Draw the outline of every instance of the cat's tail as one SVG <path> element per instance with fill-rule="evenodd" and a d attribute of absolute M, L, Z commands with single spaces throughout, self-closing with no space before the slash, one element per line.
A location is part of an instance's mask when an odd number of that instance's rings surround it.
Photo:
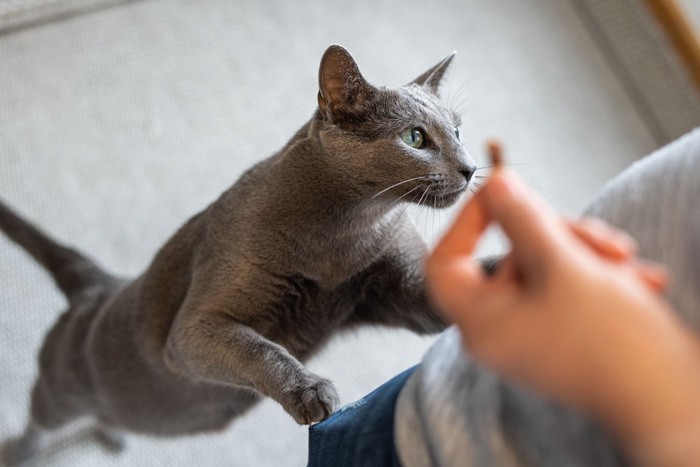
<path fill-rule="evenodd" d="M 92 261 L 73 249 L 59 244 L 11 210 L 7 205 L 0 201 L 0 229 L 11 239 L 23 248 L 51 274 L 57 286 L 72 304 L 81 293 L 91 288 L 112 284 L 117 280 L 102 270 Z"/>

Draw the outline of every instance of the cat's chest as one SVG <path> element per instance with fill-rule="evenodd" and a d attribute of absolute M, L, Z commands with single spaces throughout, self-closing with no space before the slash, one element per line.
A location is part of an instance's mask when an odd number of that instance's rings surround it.
<path fill-rule="evenodd" d="M 361 294 L 352 292 L 356 287 L 345 283 L 332 289 L 327 289 L 321 286 L 315 281 L 300 275 L 294 275 L 278 279 L 278 292 L 264 314 L 262 326 L 266 337 L 280 344 L 299 357 L 304 357 L 324 343 L 351 315 Z"/>
<path fill-rule="evenodd" d="M 339 247 L 337 250 L 316 258 L 309 269 L 310 274 L 315 280 L 324 290 L 329 291 L 337 289 L 345 282 L 365 269 L 373 263 L 378 258 L 381 253 L 381 248 L 374 251 L 366 251 L 359 252 Z"/>
<path fill-rule="evenodd" d="M 316 244 L 309 247 L 309 252 L 304 252 L 305 258 L 300 263 L 304 265 L 302 269 L 303 274 L 317 282 L 319 286 L 326 290 L 333 290 L 368 268 L 380 258 L 386 251 L 390 241 L 386 232 L 368 229 L 357 232 L 341 232 L 325 238 L 317 237 L 309 242 Z"/>

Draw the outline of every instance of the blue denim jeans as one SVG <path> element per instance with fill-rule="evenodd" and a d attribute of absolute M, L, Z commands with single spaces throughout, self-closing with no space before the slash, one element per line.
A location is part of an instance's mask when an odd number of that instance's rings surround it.
<path fill-rule="evenodd" d="M 310 427 L 309 432 L 309 458 L 308 467 L 363 467 L 400 466 L 396 452 L 394 441 L 394 418 L 395 406 L 400 390 L 417 367 L 413 367 L 403 372 L 361 399 L 340 409 L 322 422 Z"/>

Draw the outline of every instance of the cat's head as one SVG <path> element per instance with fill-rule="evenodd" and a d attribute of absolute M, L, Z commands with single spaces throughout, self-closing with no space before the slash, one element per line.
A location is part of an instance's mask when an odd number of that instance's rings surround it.
<path fill-rule="evenodd" d="M 318 113 L 321 126 L 320 139 L 329 158 L 327 164 L 337 178 L 341 176 L 349 189 L 366 198 L 391 203 L 399 199 L 434 207 L 445 207 L 453 204 L 467 188 L 477 167 L 462 146 L 460 139 L 460 119 L 458 114 L 441 103 L 438 97 L 439 85 L 453 57 L 454 53 L 408 84 L 397 88 L 374 87 L 365 80 L 352 56 L 341 46 L 331 45 L 322 57 L 319 73 Z"/>

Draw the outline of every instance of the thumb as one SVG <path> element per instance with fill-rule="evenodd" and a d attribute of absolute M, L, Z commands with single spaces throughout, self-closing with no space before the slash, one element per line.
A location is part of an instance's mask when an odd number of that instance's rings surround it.
<path fill-rule="evenodd" d="M 432 260 L 442 260 L 451 259 L 457 257 L 468 257 L 472 255 L 481 237 L 485 232 L 490 222 L 488 214 L 485 210 L 481 199 L 483 190 L 474 195 L 466 204 L 444 236 L 436 246 L 431 256 Z"/>
<path fill-rule="evenodd" d="M 477 193 L 467 203 L 452 225 L 427 259 L 425 270 L 428 288 L 434 302 L 444 311 L 448 312 L 454 309 L 460 309 L 465 296 L 469 296 L 469 291 L 481 283 L 483 279 L 481 267 L 472 257 L 475 248 L 480 238 L 488 226 L 489 222 L 487 215 L 478 199 L 481 195 Z"/>

